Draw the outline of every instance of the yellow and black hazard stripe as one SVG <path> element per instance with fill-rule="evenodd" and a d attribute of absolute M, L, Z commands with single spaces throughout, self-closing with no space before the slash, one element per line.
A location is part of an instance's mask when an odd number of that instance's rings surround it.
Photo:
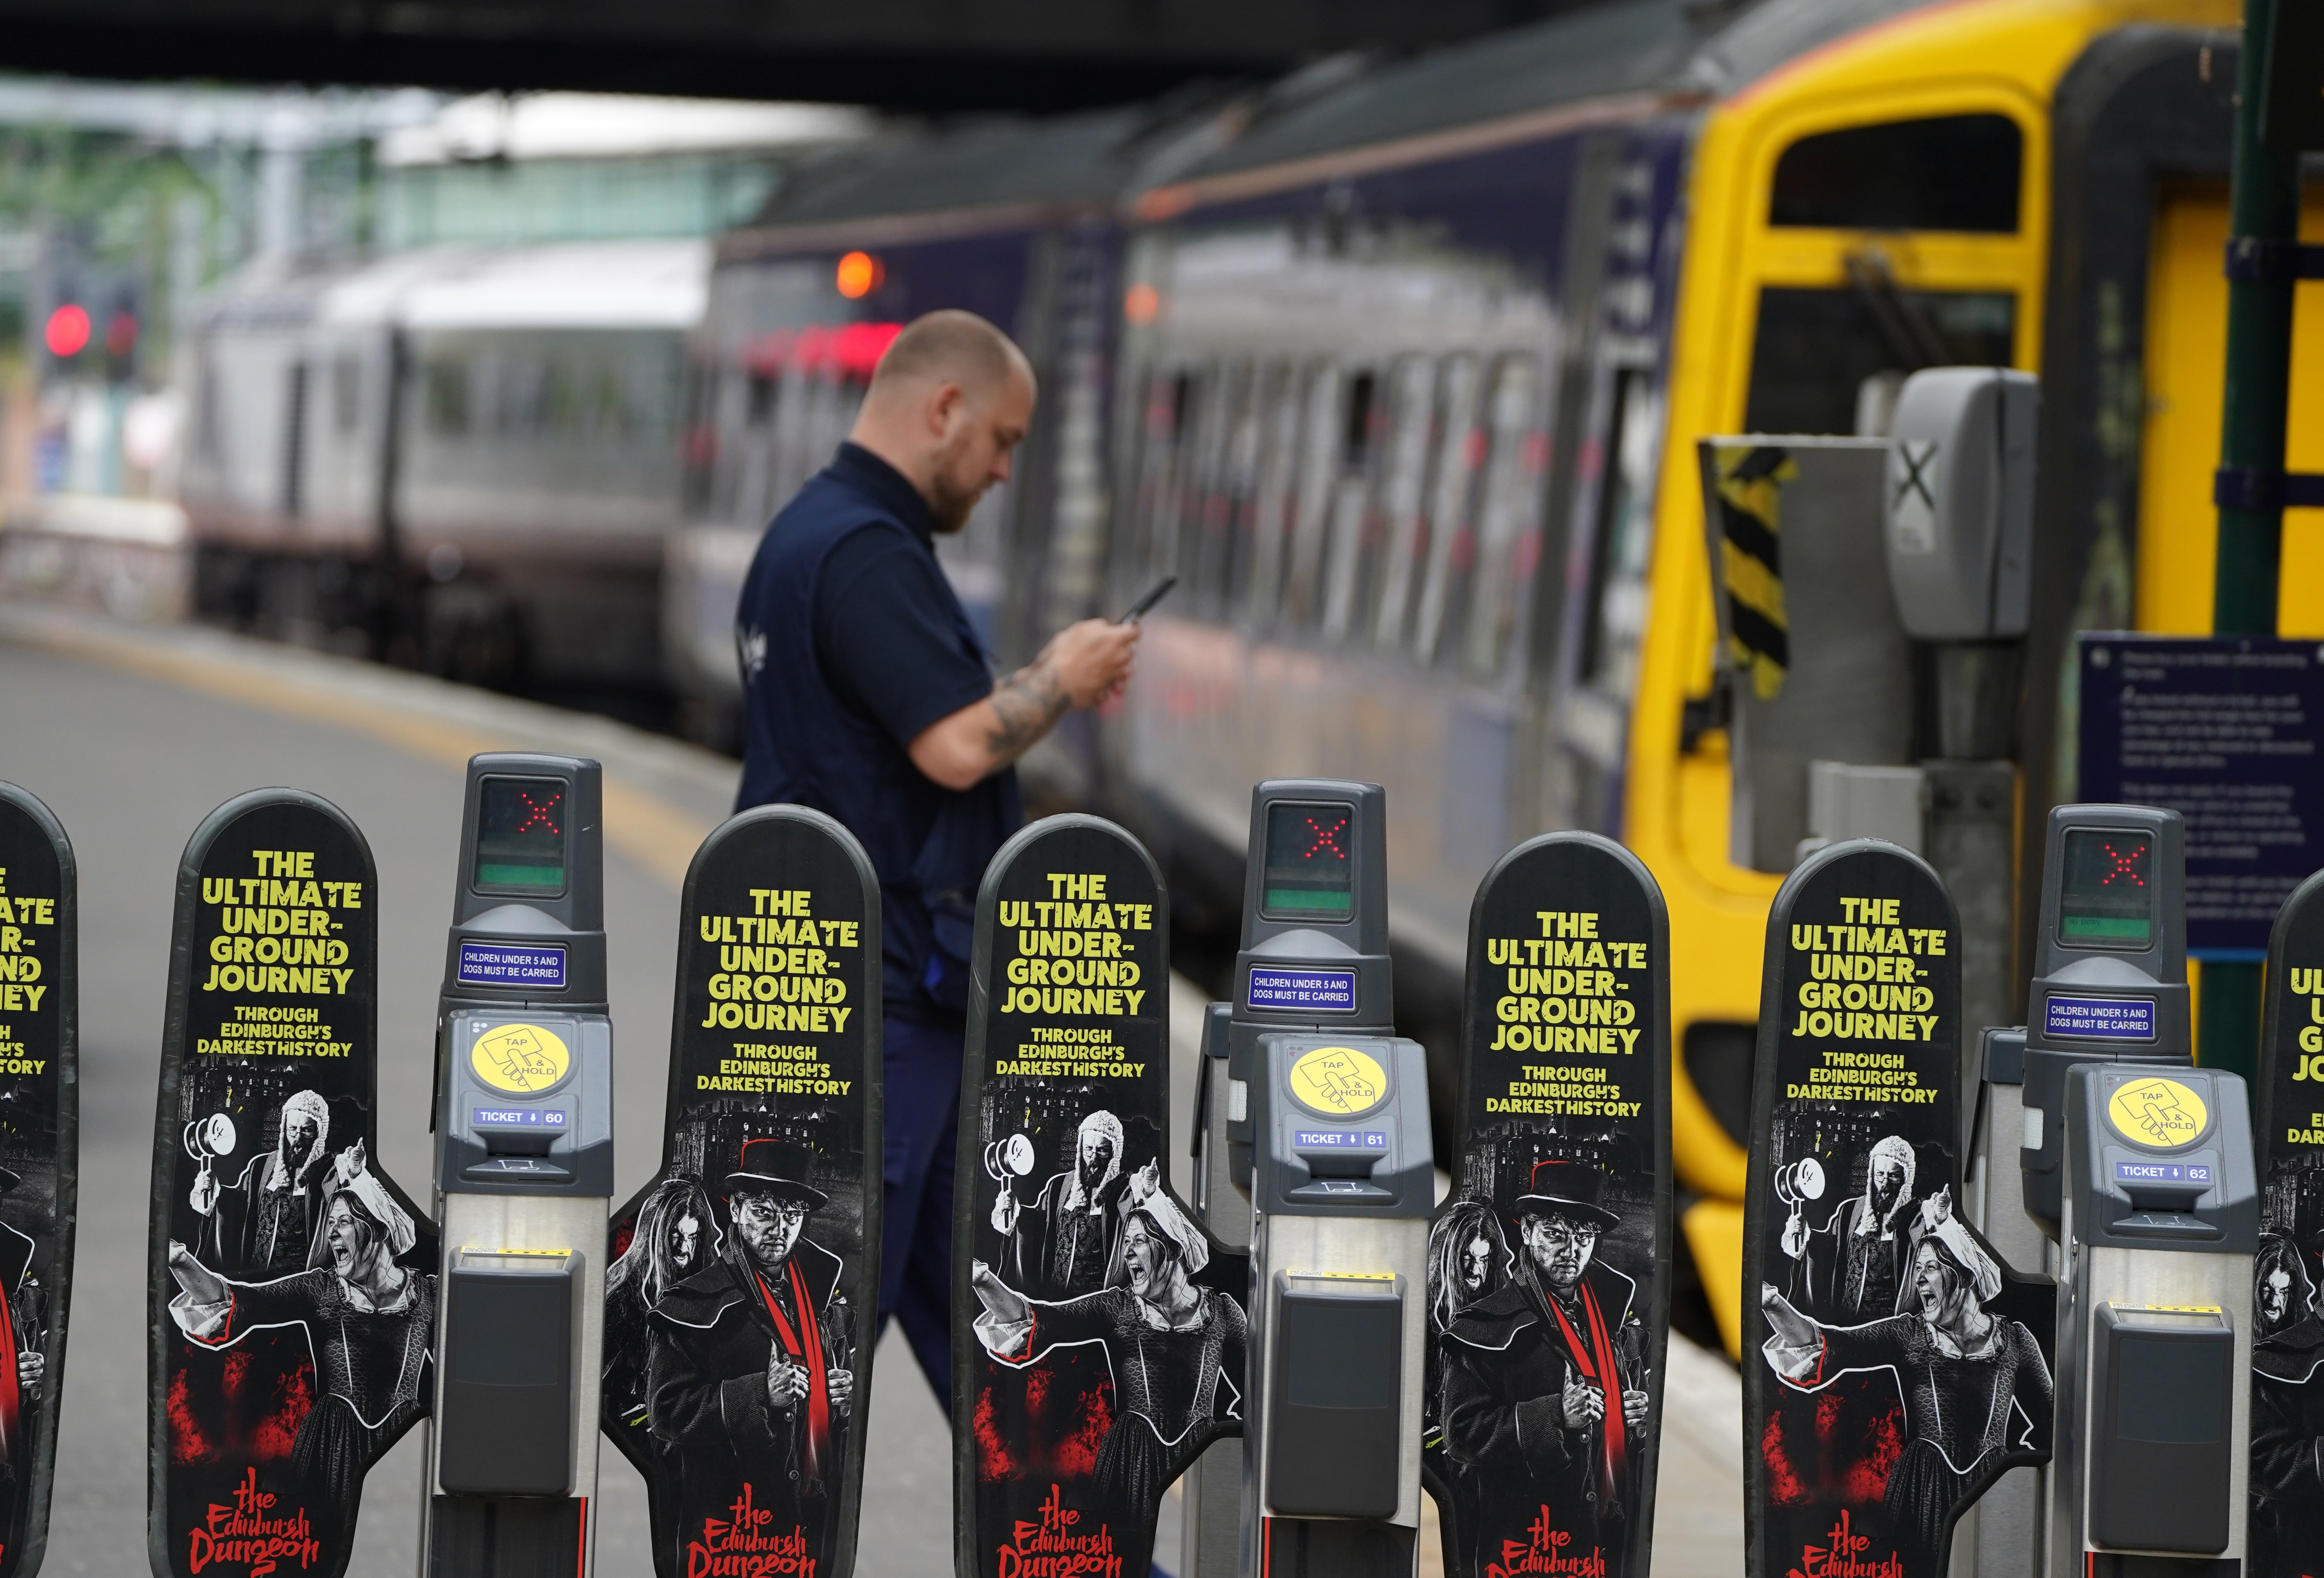
<path fill-rule="evenodd" d="M 1780 695 L 1789 664 L 1788 623 L 1782 581 L 1779 515 L 1780 489 L 1798 475 L 1796 462 L 1778 445 L 1716 446 L 1715 459 L 1721 543 L 1721 577 L 1727 604 L 1728 658 L 1732 666 L 1749 674 L 1753 693 L 1764 701 Z"/>

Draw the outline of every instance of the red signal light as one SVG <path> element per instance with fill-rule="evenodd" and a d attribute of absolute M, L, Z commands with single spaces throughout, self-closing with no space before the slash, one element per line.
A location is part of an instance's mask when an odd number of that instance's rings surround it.
<path fill-rule="evenodd" d="M 78 355 L 88 343 L 91 332 L 90 319 L 87 311 L 78 305 L 69 303 L 59 307 L 51 314 L 45 328 L 45 344 L 50 352 L 60 358 L 68 358 Z"/>

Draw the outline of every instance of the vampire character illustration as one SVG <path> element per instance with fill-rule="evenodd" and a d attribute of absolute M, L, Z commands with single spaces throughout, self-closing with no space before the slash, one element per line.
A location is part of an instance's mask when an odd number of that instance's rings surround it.
<path fill-rule="evenodd" d="M 1117 1413 L 1096 1453 L 1096 1486 L 1105 1506 L 1128 1509 L 1152 1506 L 1205 1444 L 1194 1427 L 1206 1420 L 1240 1418 L 1248 1340 L 1244 1312 L 1234 1298 L 1190 1280 L 1209 1263 L 1209 1240 L 1159 1187 L 1157 1169 L 1148 1164 L 1130 1182 L 1115 1270 L 1102 1288 L 1059 1302 L 1027 1298 L 1009 1287 L 981 1260 L 972 1269 L 972 1286 L 982 1307 L 973 1329 L 986 1353 L 1012 1369 L 1035 1363 L 1057 1348 L 1092 1343 L 1104 1352 L 1114 1388 Z"/>
<path fill-rule="evenodd" d="M 320 1235 L 327 1265 L 270 1280 L 247 1282 L 223 1278 L 174 1240 L 169 1246 L 169 1269 L 180 1289 L 168 1306 L 174 1324 L 190 1341 L 226 1349 L 254 1331 L 303 1324 L 322 1395 L 303 1415 L 292 1447 L 290 1466 L 318 1539 L 329 1549 L 350 1538 L 365 1471 L 427 1408 L 438 1278 L 396 1262 L 413 1250 L 417 1238 L 413 1219 L 366 1169 L 332 1188 L 325 1203 Z"/>
<path fill-rule="evenodd" d="M 731 1222 L 721 1253 L 702 1270 L 665 1291 L 650 1316 L 649 1420 L 653 1440 L 678 1466 L 678 1527 L 690 1535 L 733 1516 L 738 1504 L 765 1514 L 775 1534 L 804 1536 L 807 1551 L 822 1552 L 852 1410 L 853 1377 L 844 1302 L 836 1298 L 842 1258 L 803 1236 L 811 1213 L 830 1203 L 809 1181 L 815 1158 L 806 1146 L 770 1138 L 744 1141 L 738 1167 L 723 1181 Z"/>
<path fill-rule="evenodd" d="M 1649 1407 L 1644 1378 L 1645 1329 L 1634 1309 L 1635 1282 L 1594 1258 L 1600 1237 L 1621 1224 L 1600 1203 L 1604 1175 L 1582 1163 L 1551 1158 L 1533 1166 L 1528 1190 L 1512 1203 L 1523 1250 L 1508 1285 L 1471 1303 L 1452 1318 L 1443 1342 L 1443 1430 L 1448 1458 L 1459 1469 L 1488 1480 L 1525 1483 L 1550 1522 L 1585 1551 L 1619 1552 L 1637 1493 L 1637 1449 Z"/>
<path fill-rule="evenodd" d="M 682 1176 L 662 1179 L 645 1197 L 629 1245 L 608 1269 L 605 1280 L 606 1310 L 602 1374 L 607 1414 L 634 1428 L 646 1423 L 651 1315 L 668 1293 L 718 1260 L 722 1238 L 706 1191 L 696 1179 Z"/>
<path fill-rule="evenodd" d="M 2030 1329 L 1987 1308 L 2004 1290 L 2001 1269 L 1950 1214 L 1948 1189 L 1924 1200 L 1919 1213 L 1907 1287 L 1910 1312 L 1859 1324 L 1826 1324 L 1802 1314 L 1771 1285 L 1761 1287 L 1761 1305 L 1771 1332 L 1763 1347 L 1764 1360 L 1786 1386 L 1812 1393 L 1847 1371 L 1891 1370 L 1903 1398 L 1905 1439 L 1902 1453 L 1888 1471 L 1883 1500 L 1906 1574 L 1933 1573 L 1944 1550 L 1953 1513 L 1989 1456 L 2028 1445 L 2051 1416 L 2053 1382 L 2046 1361 Z"/>
<path fill-rule="evenodd" d="M 2314 1285 L 2305 1258 L 2292 1241 L 2279 1233 L 2266 1233 L 2255 1258 L 2251 1467 L 2250 1572 L 2264 1578 L 2284 1573 L 2324 1572 L 2324 1388 L 2317 1380 L 2324 1365 L 2324 1319 L 2318 1315 Z"/>

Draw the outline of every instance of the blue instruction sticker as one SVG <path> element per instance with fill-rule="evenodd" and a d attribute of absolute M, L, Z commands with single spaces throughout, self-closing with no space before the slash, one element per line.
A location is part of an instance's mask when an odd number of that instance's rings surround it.
<path fill-rule="evenodd" d="M 567 1123 L 567 1113 L 562 1109 L 501 1108 L 488 1109 L 472 1109 L 472 1127 L 528 1128 L 562 1130 Z"/>
<path fill-rule="evenodd" d="M 2117 1161 L 2114 1167 L 2116 1180 L 2126 1183 L 2180 1183 L 2209 1186 L 2213 1182 L 2212 1168 L 2209 1164 L 2192 1164 Z"/>
<path fill-rule="evenodd" d="M 1355 974 L 1351 971 L 1298 970 L 1254 966 L 1250 973 L 1248 1002 L 1252 1009 L 1267 1009 L 1352 1012 L 1355 1009 Z"/>
<path fill-rule="evenodd" d="M 456 978 L 460 984 L 506 987 L 530 987 L 563 990 L 566 984 L 566 950 L 561 947 L 543 947 L 491 944 L 465 939 L 460 944 Z"/>
<path fill-rule="evenodd" d="M 2057 1037 L 2147 1041 L 2155 1039 L 2154 1000 L 2144 998 L 2094 998 L 2052 993 L 2045 999 L 2043 1034 Z"/>
<path fill-rule="evenodd" d="M 1293 1133 L 1294 1149 L 1386 1150 L 1389 1134 L 1379 1130 L 1357 1131 L 1338 1130 L 1295 1130 Z"/>

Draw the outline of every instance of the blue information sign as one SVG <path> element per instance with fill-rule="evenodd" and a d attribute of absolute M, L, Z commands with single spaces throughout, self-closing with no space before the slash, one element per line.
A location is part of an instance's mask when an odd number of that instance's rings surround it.
<path fill-rule="evenodd" d="M 2052 992 L 2045 1000 L 2043 1012 L 2044 1034 L 2052 1037 L 2153 1041 L 2155 1036 L 2155 1006 L 2153 999 L 2076 996 Z"/>
<path fill-rule="evenodd" d="M 1255 966 L 1250 971 L 1249 1006 L 1257 1009 L 1352 1012 L 1355 1008 L 1356 975 L 1349 971 L 1274 968 Z"/>
<path fill-rule="evenodd" d="M 2324 863 L 2324 652 L 2319 641 L 2258 637 L 2195 638 L 2084 632 L 2080 640 L 2080 670 L 2079 798 L 2083 801 L 2143 804 L 2179 810 L 2187 826 L 2187 938 L 2190 953 L 2208 958 L 2262 958 L 2274 917 L 2295 885 Z"/>
<path fill-rule="evenodd" d="M 510 987 L 527 986 L 562 991 L 566 983 L 566 949 L 554 946 L 527 946 L 461 940 L 456 976 L 460 984 Z"/>

